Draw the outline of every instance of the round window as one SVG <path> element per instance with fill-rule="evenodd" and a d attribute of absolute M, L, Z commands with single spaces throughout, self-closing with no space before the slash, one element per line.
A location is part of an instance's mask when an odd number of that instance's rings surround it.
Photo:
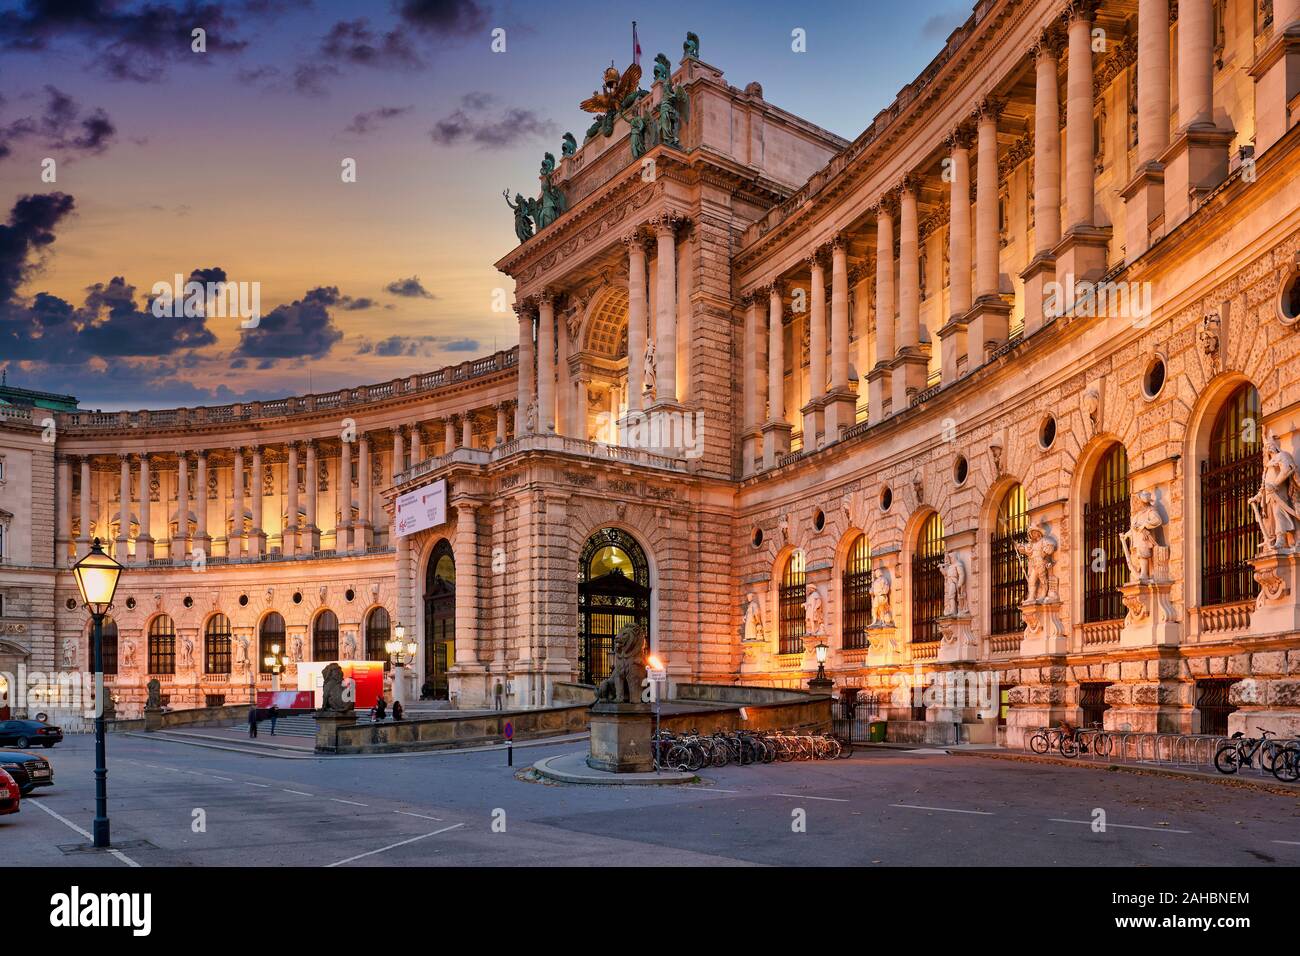
<path fill-rule="evenodd" d="M 1282 283 L 1279 294 L 1278 305 L 1279 314 L 1283 322 L 1287 324 L 1293 324 L 1300 320 L 1300 268 L 1289 273 Z"/>
<path fill-rule="evenodd" d="M 293 592 L 292 599 L 293 603 L 298 604 L 302 602 L 302 592 Z"/>
<path fill-rule="evenodd" d="M 825 523 L 825 515 L 822 510 L 818 509 L 815 513 L 813 521 L 816 530 L 819 531 L 823 530 Z"/>
<path fill-rule="evenodd" d="M 968 464 L 967 459 L 963 456 L 959 455 L 954 464 L 954 480 L 959 487 L 964 484 L 968 476 Z"/>
<path fill-rule="evenodd" d="M 752 543 L 753 547 L 757 548 L 761 546 L 764 539 L 762 528 L 755 528 L 752 537 Z"/>
<path fill-rule="evenodd" d="M 882 489 L 880 495 L 879 504 L 882 512 L 888 512 L 892 504 L 892 489 L 887 486 Z"/>
<path fill-rule="evenodd" d="M 238 599 L 238 602 L 241 607 L 248 605 L 249 599 L 247 594 L 241 594 Z"/>
<path fill-rule="evenodd" d="M 70 598 L 65 601 L 65 607 L 69 610 L 75 610 L 77 605 L 75 599 Z"/>
<path fill-rule="evenodd" d="M 1154 399 L 1159 395 L 1166 381 L 1166 369 L 1164 360 L 1162 356 L 1156 355 L 1149 364 L 1143 378 L 1143 391 L 1146 399 Z"/>
<path fill-rule="evenodd" d="M 350 588 L 345 591 L 345 600 L 348 602 L 354 601 L 355 593 L 353 589 Z"/>
<path fill-rule="evenodd" d="M 133 609 L 137 606 L 134 597 L 128 597 L 125 602 L 128 609 Z"/>
<path fill-rule="evenodd" d="M 187 595 L 183 600 L 183 606 L 188 609 L 193 607 L 194 602 L 192 596 Z"/>
<path fill-rule="evenodd" d="M 1054 444 L 1057 428 L 1055 417 L 1049 414 L 1042 421 L 1039 428 L 1039 443 L 1041 448 L 1048 449 Z"/>

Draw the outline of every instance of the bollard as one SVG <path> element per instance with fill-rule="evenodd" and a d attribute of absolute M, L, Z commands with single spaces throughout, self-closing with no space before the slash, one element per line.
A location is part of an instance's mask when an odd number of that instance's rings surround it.
<path fill-rule="evenodd" d="M 507 746 L 508 767 L 513 767 L 513 743 L 509 742 Z"/>

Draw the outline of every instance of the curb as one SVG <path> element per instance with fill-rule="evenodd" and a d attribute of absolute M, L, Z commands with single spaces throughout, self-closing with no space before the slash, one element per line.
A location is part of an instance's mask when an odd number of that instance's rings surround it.
<path fill-rule="evenodd" d="M 1180 779 L 1239 789 L 1247 789 L 1295 798 L 1300 796 L 1300 788 L 1288 787 L 1279 783 L 1225 775 L 1210 776 L 1204 773 L 1161 767 L 1073 760 L 1009 752 L 1002 753 L 989 751 L 948 751 L 955 756 L 974 756 L 988 759 L 1003 760 L 1033 764 L 1078 768 Z"/>
<path fill-rule="evenodd" d="M 336 754 L 308 752 L 298 753 L 288 751 L 254 750 L 243 747 L 194 739 L 183 739 L 171 736 L 163 736 L 157 733 L 129 732 L 120 735 L 158 742 L 166 742 L 268 758 L 308 760 L 323 759 L 335 760 L 356 759 L 384 759 L 441 756 L 506 750 L 508 745 L 504 743 L 470 748 L 452 748 L 372 754 Z M 515 749 L 576 742 L 587 738 L 586 734 L 541 739 L 514 742 Z"/>
<path fill-rule="evenodd" d="M 700 778 L 695 773 L 675 771 L 668 771 L 657 774 L 651 773 L 614 774 L 589 769 L 587 773 L 574 773 L 556 769 L 551 765 L 553 761 L 560 760 L 573 755 L 565 754 L 542 759 L 533 764 L 531 769 L 544 778 L 562 783 L 598 786 L 664 786 L 680 784 L 698 783 Z"/>

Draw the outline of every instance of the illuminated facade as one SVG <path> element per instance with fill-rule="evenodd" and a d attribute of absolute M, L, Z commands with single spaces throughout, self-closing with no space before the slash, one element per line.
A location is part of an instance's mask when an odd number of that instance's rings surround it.
<path fill-rule="evenodd" d="M 454 368 L 342 392 L 240 406 L 127 413 L 54 412 L 57 440 L 41 442 L 42 411 L 0 419 L 0 448 L 32 477 L 32 516 L 0 570 L 7 628 L 29 616 L 26 635 L 0 634 L 0 668 L 85 662 L 84 622 L 66 566 L 98 534 L 134 565 L 116 609 L 119 694 L 137 707 L 152 666 L 175 705 L 245 699 L 269 620 L 296 660 L 365 654 L 399 620 L 421 646 L 415 683 L 481 705 L 500 679 L 518 706 L 550 702 L 558 683 L 601 677 L 609 637 L 626 617 L 648 619 L 654 646 L 676 679 L 794 685 L 808 680 L 821 642 L 837 686 L 877 695 L 890 721 L 1006 729 L 1009 741 L 1050 720 L 1200 732 L 1260 723 L 1300 731 L 1300 561 L 1290 508 L 1300 513 L 1300 484 L 1288 478 L 1300 437 L 1300 345 L 1296 344 L 1300 242 L 1300 0 L 985 0 L 920 76 L 851 143 L 768 104 L 758 84 L 735 88 L 695 50 L 543 174 L 543 195 L 563 198 L 497 266 L 515 281 L 520 347 Z M 449 490 L 447 524 L 398 539 L 390 532 L 395 496 L 444 478 Z M 928 701 L 891 692 L 941 675 L 991 688 L 991 702 Z M 665 121 L 665 103 L 680 105 L 680 127 Z"/>

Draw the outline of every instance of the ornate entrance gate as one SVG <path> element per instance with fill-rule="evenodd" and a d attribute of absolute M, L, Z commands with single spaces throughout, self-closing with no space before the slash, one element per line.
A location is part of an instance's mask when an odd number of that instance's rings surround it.
<path fill-rule="evenodd" d="M 421 695 L 445 701 L 449 696 L 448 670 L 454 660 L 455 616 L 455 564 L 452 549 L 448 541 L 444 539 L 437 543 L 427 565 L 424 593 L 424 684 Z"/>
<path fill-rule="evenodd" d="M 641 624 L 650 633 L 650 593 L 648 563 L 641 548 L 631 536 L 620 529 L 611 528 L 598 531 L 587 542 L 580 557 L 579 578 L 579 669 L 581 682 L 591 684 L 598 683 L 610 674 L 613 664 L 613 640 L 619 630 L 629 622 Z"/>

